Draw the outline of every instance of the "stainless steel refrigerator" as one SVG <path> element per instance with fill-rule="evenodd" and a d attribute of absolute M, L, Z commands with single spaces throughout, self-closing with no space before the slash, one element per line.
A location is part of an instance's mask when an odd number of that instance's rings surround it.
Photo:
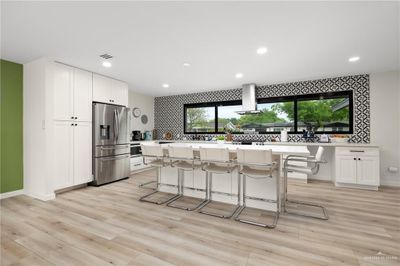
<path fill-rule="evenodd" d="M 94 181 L 90 184 L 95 185 L 100 185 L 128 177 L 130 172 L 130 150 L 128 112 L 129 109 L 125 107 L 107 104 L 97 103 L 93 103 L 93 167 Z"/>

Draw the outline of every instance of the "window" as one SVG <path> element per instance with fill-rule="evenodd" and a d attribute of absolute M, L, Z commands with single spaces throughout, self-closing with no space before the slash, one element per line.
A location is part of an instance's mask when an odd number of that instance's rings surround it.
<path fill-rule="evenodd" d="M 350 95 L 341 95 L 325 96 L 321 95 L 316 100 L 316 97 L 312 97 L 298 100 L 297 105 L 297 131 L 300 132 L 311 129 L 315 132 L 324 132 L 328 133 L 333 132 L 351 132 L 351 124 L 350 99 Z"/>
<path fill-rule="evenodd" d="M 233 133 L 238 133 L 242 132 L 242 126 L 240 123 L 240 119 L 243 117 L 235 112 L 243 110 L 241 104 L 236 104 L 234 105 L 221 105 L 217 107 L 218 119 L 218 132 L 220 133 L 224 133 L 228 131 L 232 132 Z"/>
<path fill-rule="evenodd" d="M 185 124 L 186 128 L 185 132 L 190 133 L 211 133 L 215 132 L 215 107 L 211 106 L 212 107 L 203 106 L 205 107 L 190 107 L 186 108 L 185 113 Z"/>
<path fill-rule="evenodd" d="M 294 131 L 294 101 L 279 101 L 275 102 L 258 103 L 257 108 L 262 111 L 262 113 L 250 119 L 254 121 L 256 126 L 256 131 L 261 132 L 265 132 L 269 133 L 278 132 L 285 130 L 292 132 Z"/>
<path fill-rule="evenodd" d="M 223 133 L 227 132 L 238 133 L 244 133 L 248 131 L 255 131 L 261 133 L 278 133 L 283 130 L 287 130 L 291 133 L 302 133 L 303 130 L 313 129 L 316 133 L 342 133 L 351 134 L 353 130 L 353 118 L 352 114 L 353 110 L 352 91 L 346 91 L 344 92 L 339 92 L 305 95 L 271 98 L 259 99 L 257 106 L 258 110 L 263 111 L 259 114 L 244 115 L 240 115 L 236 112 L 242 110 L 241 101 L 214 102 L 210 103 L 190 104 L 184 105 L 184 115 L 185 119 L 184 128 L 184 133 Z"/>

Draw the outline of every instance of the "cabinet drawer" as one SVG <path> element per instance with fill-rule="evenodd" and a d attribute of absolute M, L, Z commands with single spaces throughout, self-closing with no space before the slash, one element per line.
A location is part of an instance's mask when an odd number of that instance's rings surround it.
<path fill-rule="evenodd" d="M 379 149 L 377 148 L 370 148 L 346 147 L 337 147 L 336 150 L 336 155 L 340 155 L 361 156 L 379 156 Z"/>
<path fill-rule="evenodd" d="M 137 156 L 139 157 L 131 157 L 130 160 L 130 164 L 143 164 L 143 157 L 141 156 Z"/>

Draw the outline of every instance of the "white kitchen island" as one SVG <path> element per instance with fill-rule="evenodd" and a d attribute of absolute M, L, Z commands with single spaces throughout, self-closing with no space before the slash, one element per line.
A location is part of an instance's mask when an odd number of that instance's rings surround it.
<path fill-rule="evenodd" d="M 170 144 L 161 144 L 167 154 L 169 145 L 178 146 L 192 146 L 195 154 L 198 158 L 200 147 L 217 147 L 228 148 L 232 159 L 236 159 L 236 153 L 237 149 L 247 149 L 262 150 L 271 149 L 274 161 L 277 163 L 277 171 L 274 172 L 272 178 L 259 179 L 247 178 L 247 195 L 253 197 L 262 198 L 270 200 L 269 202 L 256 201 L 248 199 L 247 206 L 274 211 L 276 210 L 276 178 L 282 178 L 279 170 L 282 156 L 291 154 L 296 155 L 310 155 L 307 146 L 288 146 L 268 145 L 260 146 L 224 144 L 212 143 L 214 144 L 204 143 L 172 143 Z M 212 191 L 218 193 L 213 193 L 213 200 L 227 203 L 236 204 L 237 200 L 237 192 L 238 172 L 236 168 L 233 172 L 224 174 L 213 174 L 213 180 Z M 205 184 L 206 173 L 199 168 L 193 171 L 184 171 L 184 195 L 200 198 L 204 198 Z M 160 183 L 159 190 L 164 192 L 177 193 L 178 169 L 169 166 L 161 168 Z M 283 192 L 283 186 L 280 191 Z M 280 182 L 282 187 L 283 182 Z M 228 193 L 233 195 L 226 195 Z"/>

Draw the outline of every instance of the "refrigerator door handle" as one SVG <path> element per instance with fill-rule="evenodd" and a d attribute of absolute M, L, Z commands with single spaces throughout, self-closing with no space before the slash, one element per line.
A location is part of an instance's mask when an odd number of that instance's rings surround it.
<path fill-rule="evenodd" d="M 120 124 L 119 113 L 116 109 L 117 126 L 117 134 L 116 138 L 117 142 L 118 142 L 120 130 Z"/>
<path fill-rule="evenodd" d="M 114 109 L 113 127 L 114 139 L 114 143 L 116 143 L 117 139 L 117 129 L 116 129 L 118 125 L 117 120 L 117 111 Z"/>

